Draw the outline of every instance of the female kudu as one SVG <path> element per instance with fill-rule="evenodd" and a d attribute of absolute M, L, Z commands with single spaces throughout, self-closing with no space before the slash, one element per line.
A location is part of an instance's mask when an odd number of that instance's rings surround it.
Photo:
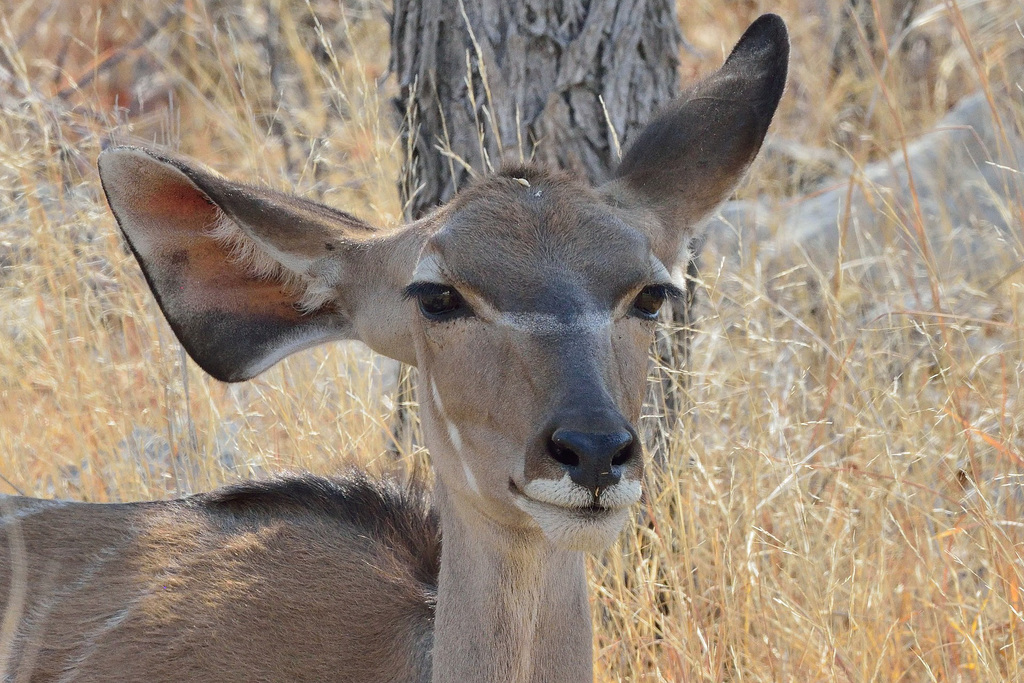
<path fill-rule="evenodd" d="M 510 168 L 478 182 L 427 218 L 394 230 L 379 231 L 346 214 L 297 197 L 233 183 L 191 162 L 138 148 L 114 148 L 100 156 L 100 173 L 109 204 L 173 330 L 192 358 L 212 376 L 227 382 L 249 379 L 292 352 L 332 339 L 360 339 L 372 349 L 421 369 L 423 427 L 438 480 L 429 505 L 423 495 L 356 474 L 335 480 L 306 477 L 242 484 L 174 501 L 101 505 L 7 498 L 0 507 L 0 603 L 17 612 L 6 642 L 8 678 L 35 681 L 480 681 L 565 683 L 592 680 L 592 643 L 583 554 L 610 544 L 641 495 L 642 455 L 634 426 L 641 410 L 654 323 L 663 300 L 678 291 L 669 278 L 705 216 L 731 192 L 758 151 L 784 88 L 789 51 L 785 24 L 768 14 L 751 25 L 720 70 L 691 88 L 638 136 L 609 184 L 593 190 L 568 175 L 527 165 Z"/>

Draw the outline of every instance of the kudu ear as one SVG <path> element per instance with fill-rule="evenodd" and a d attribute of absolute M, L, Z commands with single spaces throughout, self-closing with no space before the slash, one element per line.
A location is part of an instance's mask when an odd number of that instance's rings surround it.
<path fill-rule="evenodd" d="M 405 236 L 399 233 L 382 234 L 348 214 L 293 196 L 234 183 L 188 161 L 143 149 L 121 146 L 104 152 L 99 159 L 99 171 L 108 202 L 168 322 L 191 357 L 213 377 L 230 383 L 251 378 L 291 353 L 329 340 L 360 338 L 399 358 L 411 354 L 403 340 L 380 340 L 388 334 L 362 319 L 371 301 L 383 307 L 401 305 L 402 274 L 390 271 L 409 267 L 389 262 L 389 257 L 414 261 L 416 252 L 394 247 Z M 382 316 L 378 328 L 388 328 L 388 316 Z"/>
<path fill-rule="evenodd" d="M 652 242 L 656 255 L 667 265 L 675 263 L 696 226 L 731 193 L 758 152 L 783 92 L 787 75 L 789 44 L 785 23 L 777 15 L 767 14 L 760 17 L 749 27 L 719 70 L 690 88 L 642 130 L 620 163 L 614 180 L 607 189 L 617 203 L 654 211 L 658 225 L 652 227 Z"/>

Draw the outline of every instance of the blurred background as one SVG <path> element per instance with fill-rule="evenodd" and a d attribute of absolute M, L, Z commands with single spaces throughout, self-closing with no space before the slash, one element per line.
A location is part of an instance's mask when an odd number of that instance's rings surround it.
<path fill-rule="evenodd" d="M 698 277 L 696 327 L 689 364 L 668 373 L 682 415 L 667 427 L 653 404 L 644 421 L 663 438 L 661 465 L 650 472 L 642 524 L 591 565 L 598 681 L 1024 681 L 1024 175 L 1024 5 L 1018 0 L 732 0 L 679 2 L 681 84 L 716 69 L 749 22 L 767 10 L 783 15 L 793 37 L 789 87 L 761 156 L 735 197 L 712 219 Z M 159 146 L 191 155 L 230 177 L 301 193 L 383 226 L 400 222 L 403 151 L 392 100 L 400 91 L 389 69 L 389 4 L 376 1 L 0 0 L 0 492 L 105 502 L 166 498 L 284 469 L 332 473 L 353 462 L 377 471 L 423 471 L 424 454 L 412 441 L 398 448 L 388 436 L 395 411 L 396 367 L 353 344 L 340 344 L 296 355 L 252 382 L 228 386 L 209 379 L 185 356 L 162 317 L 105 204 L 94 164 L 101 147 L 126 142 Z"/>

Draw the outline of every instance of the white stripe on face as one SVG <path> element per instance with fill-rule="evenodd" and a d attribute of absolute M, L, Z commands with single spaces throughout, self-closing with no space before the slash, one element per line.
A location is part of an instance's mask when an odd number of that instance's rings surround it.
<path fill-rule="evenodd" d="M 444 425 L 451 444 L 461 464 L 468 484 L 475 494 L 480 492 L 475 477 L 466 461 L 462 458 L 462 442 L 461 435 L 456 425 L 447 416 L 438 390 L 434 380 L 430 377 L 429 384 L 432 397 L 437 410 L 437 415 Z"/>
<path fill-rule="evenodd" d="M 480 492 L 476 479 L 474 475 L 466 462 L 463 459 L 462 463 L 463 471 L 468 484 L 470 488 L 474 493 L 479 494 Z"/>
<path fill-rule="evenodd" d="M 433 378 L 431 378 L 429 383 L 433 400 L 437 409 L 438 415 L 444 424 L 451 443 L 457 452 L 461 451 L 462 445 L 461 435 L 456 426 L 447 416 L 440 395 Z"/>
<path fill-rule="evenodd" d="M 448 435 L 452 445 L 457 452 L 461 455 L 462 443 L 461 436 L 457 428 L 454 423 L 446 418 L 444 420 Z"/>
<path fill-rule="evenodd" d="M 430 386 L 432 397 L 439 413 L 443 413 L 444 409 L 442 401 L 435 383 L 431 377 L 429 383 Z"/>
<path fill-rule="evenodd" d="M 612 316 L 610 312 L 599 313 L 595 312 L 582 314 L 568 319 L 562 318 L 553 314 L 539 313 L 501 313 L 494 319 L 497 324 L 508 327 L 520 332 L 535 334 L 549 334 L 592 332 L 599 332 L 610 328 L 612 324 Z"/>

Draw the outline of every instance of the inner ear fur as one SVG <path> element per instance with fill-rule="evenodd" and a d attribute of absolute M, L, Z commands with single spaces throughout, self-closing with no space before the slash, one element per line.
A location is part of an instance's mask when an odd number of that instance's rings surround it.
<path fill-rule="evenodd" d="M 361 305 L 388 287 L 386 255 L 394 234 L 382 234 L 352 216 L 317 203 L 286 194 L 234 183 L 190 161 L 144 149 L 121 146 L 104 152 L 99 159 L 100 176 L 110 207 L 168 322 L 191 357 L 212 376 L 227 383 L 251 378 L 291 353 L 329 340 L 361 338 L 367 325 L 358 319 Z M 355 272 L 369 259 L 373 276 Z M 392 296 L 397 297 L 402 283 L 398 275 Z"/>
<path fill-rule="evenodd" d="M 757 19 L 746 31 L 719 70 L 686 90 L 640 132 L 616 170 L 616 179 L 605 189 L 615 202 L 626 207 L 652 211 L 656 219 L 651 236 L 656 255 L 667 265 L 677 262 L 695 227 L 731 194 L 758 152 L 785 88 L 789 54 L 788 32 L 782 18 L 768 13 Z"/>

